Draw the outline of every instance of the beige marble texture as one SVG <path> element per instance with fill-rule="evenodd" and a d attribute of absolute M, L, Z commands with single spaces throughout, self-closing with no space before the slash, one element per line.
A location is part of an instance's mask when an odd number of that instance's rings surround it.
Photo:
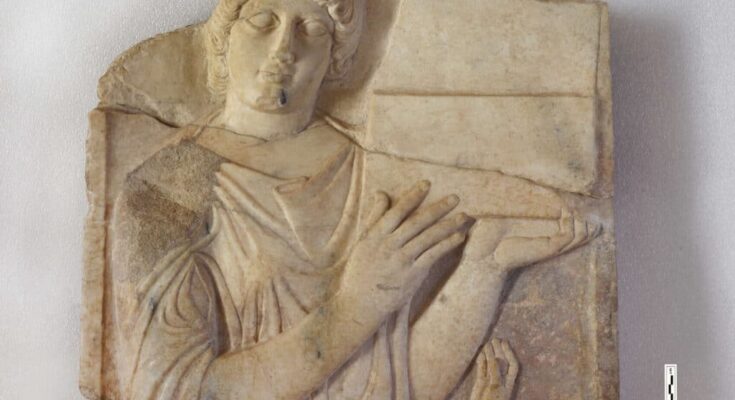
<path fill-rule="evenodd" d="M 607 8 L 599 2 L 519 0 L 458 1 L 410 0 L 221 0 L 208 21 L 149 39 L 121 55 L 99 82 L 100 105 L 90 115 L 87 170 L 90 210 L 87 222 L 80 388 L 89 399 L 165 400 L 170 399 L 458 400 L 617 399 L 616 286 L 612 205 L 612 133 Z"/>

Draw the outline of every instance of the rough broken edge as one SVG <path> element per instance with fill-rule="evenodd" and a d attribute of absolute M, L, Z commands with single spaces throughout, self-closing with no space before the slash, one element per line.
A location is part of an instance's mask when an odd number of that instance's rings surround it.
<path fill-rule="evenodd" d="M 599 147 L 599 173 L 600 179 L 598 192 L 608 205 L 612 226 L 608 227 L 606 243 L 600 245 L 608 250 L 599 255 L 594 278 L 596 280 L 594 300 L 596 316 L 596 347 L 595 396 L 596 400 L 619 400 L 619 366 L 617 312 L 618 308 L 618 294 L 617 271 L 615 256 L 615 238 L 614 215 L 612 200 L 614 193 L 614 141 L 612 91 L 612 79 L 610 63 L 610 36 L 609 9 L 607 4 L 600 2 L 600 31 L 597 80 Z"/>
<path fill-rule="evenodd" d="M 610 65 L 610 33 L 608 5 L 600 1 L 600 31 L 598 57 L 596 91 L 598 102 L 597 106 L 598 152 L 599 157 L 598 172 L 598 184 L 594 194 L 602 198 L 612 198 L 614 194 L 614 136 L 612 112 L 612 81 Z"/>
<path fill-rule="evenodd" d="M 96 400 L 101 398 L 102 388 L 104 329 L 103 319 L 104 313 L 104 274 L 106 267 L 106 239 L 107 233 L 106 208 L 107 152 L 107 117 L 104 111 L 94 110 L 89 115 L 90 127 L 87 142 L 87 161 L 86 168 L 87 196 L 90 207 L 86 220 L 84 242 L 84 268 L 82 290 L 81 335 L 81 348 L 79 386 L 81 392 L 85 398 Z"/>

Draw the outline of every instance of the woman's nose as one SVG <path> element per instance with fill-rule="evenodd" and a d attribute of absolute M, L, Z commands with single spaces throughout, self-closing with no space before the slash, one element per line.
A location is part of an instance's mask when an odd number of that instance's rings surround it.
<path fill-rule="evenodd" d="M 293 51 L 293 47 L 295 28 L 292 26 L 286 26 L 280 33 L 275 51 L 271 55 L 272 58 L 279 63 L 289 65 L 295 63 L 295 55 Z"/>
<path fill-rule="evenodd" d="M 281 64 L 288 65 L 295 63 L 295 57 L 292 51 L 279 48 L 273 55 L 273 59 Z"/>

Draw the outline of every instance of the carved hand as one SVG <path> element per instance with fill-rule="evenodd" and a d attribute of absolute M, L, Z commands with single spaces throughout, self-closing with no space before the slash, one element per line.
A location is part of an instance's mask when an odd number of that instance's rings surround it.
<path fill-rule="evenodd" d="M 443 218 L 457 206 L 459 199 L 455 196 L 449 196 L 433 204 L 419 208 L 431 188 L 429 182 L 423 180 L 400 197 L 392 208 L 387 194 L 381 192 L 377 193 L 374 206 L 368 220 L 368 229 L 353 250 L 345 268 L 338 295 L 349 298 L 359 309 L 361 316 L 369 315 L 381 319 L 393 312 L 409 301 L 426 277 L 431 267 L 442 257 L 463 243 L 466 237 L 463 229 L 471 219 L 463 213 L 451 218 Z"/>
<path fill-rule="evenodd" d="M 489 264 L 494 270 L 500 273 L 507 273 L 517 268 L 537 263 L 575 249 L 587 243 L 599 235 L 601 231 L 601 225 L 578 218 L 566 209 L 562 209 L 555 233 L 551 234 L 535 233 L 544 231 L 543 225 L 549 221 L 518 218 L 488 218 L 479 220 L 473 228 L 465 254 L 465 259 Z"/>
<path fill-rule="evenodd" d="M 492 341 L 486 344 L 476 359 L 475 363 L 476 367 L 476 376 L 470 400 L 509 400 L 512 398 L 519 369 L 519 365 L 515 356 L 507 341 L 503 341 L 496 339 L 492 339 Z M 503 362 L 507 365 L 507 369 L 503 377 L 499 362 Z"/>

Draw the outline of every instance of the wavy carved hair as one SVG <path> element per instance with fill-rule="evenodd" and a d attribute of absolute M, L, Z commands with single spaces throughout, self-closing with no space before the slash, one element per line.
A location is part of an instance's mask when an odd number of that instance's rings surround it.
<path fill-rule="evenodd" d="M 331 62 L 326 76 L 326 80 L 337 80 L 343 77 L 350 68 L 353 57 L 356 52 L 363 26 L 364 13 L 364 0 L 311 0 L 324 7 L 334 23 L 333 42 L 331 54 Z M 233 25 L 238 18 L 242 8 L 249 0 L 221 0 L 205 25 L 205 43 L 208 67 L 208 86 L 215 99 L 222 100 L 227 89 L 229 78 L 227 55 L 230 32 Z"/>

